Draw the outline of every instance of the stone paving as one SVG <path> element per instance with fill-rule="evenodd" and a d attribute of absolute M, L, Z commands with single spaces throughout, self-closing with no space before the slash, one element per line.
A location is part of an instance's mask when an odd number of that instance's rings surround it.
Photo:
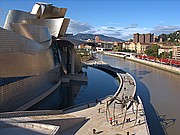
<path fill-rule="evenodd" d="M 148 135 L 148 130 L 146 129 L 146 125 L 145 116 L 141 105 L 139 107 L 137 118 L 137 122 L 136 119 L 136 115 L 133 113 L 132 108 L 130 108 L 128 109 L 126 119 L 129 119 L 130 117 L 130 122 L 125 122 L 123 127 L 123 121 L 125 113 L 122 114 L 122 113 L 121 109 L 116 109 L 116 111 L 115 116 L 116 116 L 115 120 L 119 122 L 115 122 L 111 125 L 109 120 L 106 119 L 106 115 L 105 104 L 98 104 L 97 106 L 83 110 L 77 112 L 69 113 L 72 115 L 79 117 L 85 116 L 89 120 L 74 134 L 79 135 L 92 135 L 93 133 L 93 129 L 96 129 L 97 132 L 96 133 L 104 135 L 127 135 L 127 132 L 129 132 L 129 135 Z M 110 108 L 111 113 L 113 109 L 114 108 Z M 114 117 L 112 115 L 112 113 L 110 117 Z M 68 134 L 68 131 L 65 133 Z M 71 130 L 70 128 L 69 131 Z M 100 112 L 99 110 L 100 108 Z"/>
<path fill-rule="evenodd" d="M 86 117 L 86 121 L 77 123 L 74 127 L 70 127 L 62 132 L 60 133 L 63 135 L 74 135 L 72 134 L 81 135 L 92 135 L 93 133 L 93 128 L 95 131 L 94 135 L 95 134 L 110 135 L 149 135 L 149 131 L 142 103 L 139 97 L 137 97 L 139 105 L 138 104 L 137 116 L 136 113 L 135 114 L 136 110 L 137 109 L 135 104 L 130 104 L 130 100 L 127 105 L 129 106 L 125 117 L 125 111 L 124 107 L 122 110 L 122 104 L 116 104 L 114 116 L 113 114 L 115 99 L 109 106 L 109 113 L 107 110 L 107 101 L 108 101 L 114 97 L 119 97 L 117 98 L 121 100 L 124 98 L 129 98 L 130 96 L 134 97 L 136 89 L 136 85 L 134 79 L 129 74 L 125 72 L 123 73 L 119 70 L 111 68 L 113 69 L 111 70 L 118 70 L 116 71 L 121 79 L 121 81 L 120 85 L 122 84 L 123 85 L 119 87 L 120 92 L 116 91 L 118 92 L 112 97 L 109 97 L 103 100 L 96 105 L 97 106 L 87 108 L 82 110 L 78 110 L 78 108 L 73 108 L 67 111 L 68 113 L 64 114 L 40 116 L 18 117 L 1 119 L 0 121 L 0 125 L 5 123 L 24 122 L 29 122 L 33 120 L 37 121 L 46 120 L 54 120 L 58 119 L 60 123 L 61 119 L 64 119 Z M 41 129 L 34 129 L 32 130 L 29 128 L 32 132 L 31 133 L 25 128 L 17 128 L 11 127 L 9 131 L 8 129 L 9 128 L 1 128 L 0 130 L 0 134 L 6 130 L 6 132 L 12 133 L 19 132 L 30 134 L 49 134 L 50 130 L 44 131 L 41 132 Z M 106 68 L 110 68 L 106 63 L 100 62 L 101 66 L 105 65 Z M 97 62 L 96 65 L 98 64 Z"/>
<path fill-rule="evenodd" d="M 110 97 L 102 101 L 102 103 L 90 108 L 79 111 L 76 111 L 68 114 L 78 117 L 86 117 L 88 120 L 82 127 L 72 134 L 83 135 L 92 135 L 93 133 L 93 129 L 97 130 L 96 131 L 95 134 L 110 135 L 147 135 L 149 134 L 149 130 L 147 126 L 147 123 L 142 103 L 139 97 L 138 96 L 139 101 L 137 117 L 136 116 L 135 111 L 136 113 L 136 108 L 135 104 L 132 105 L 128 108 L 125 119 L 125 109 L 121 110 L 121 105 L 116 105 L 115 114 L 115 118 L 113 115 L 113 106 L 115 101 L 113 101 L 109 107 L 109 111 L 110 113 L 107 112 L 107 116 L 106 113 L 107 109 L 106 104 Z M 136 85 L 134 79 L 127 73 L 123 73 L 125 74 L 118 73 L 121 77 L 123 82 L 123 86 L 120 92 L 116 96 L 121 100 L 124 96 L 125 97 L 129 98 L 130 96 L 134 97 L 136 89 Z M 71 129 L 70 129 L 65 132 L 62 134 L 66 134 L 71 133 L 72 135 Z M 107 67 L 106 63 L 100 63 L 103 67 L 103 64 Z M 110 122 L 109 118 L 112 118 L 112 125 Z M 97 61 L 95 65 L 99 65 Z M 92 64 L 93 66 L 92 62 L 87 64 Z M 123 125 L 123 123 L 124 119 L 125 121 Z"/>

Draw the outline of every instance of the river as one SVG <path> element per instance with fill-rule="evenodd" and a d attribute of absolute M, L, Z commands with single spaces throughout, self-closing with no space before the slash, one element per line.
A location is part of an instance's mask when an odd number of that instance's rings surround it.
<path fill-rule="evenodd" d="M 109 95 L 113 95 L 117 90 L 119 86 L 118 80 L 116 79 L 112 76 L 98 69 L 90 67 L 86 67 L 88 68 L 83 68 L 83 71 L 87 73 L 88 81 L 89 82 L 84 82 L 72 81 L 69 83 L 62 83 L 57 89 L 44 99 L 38 103 L 28 109 L 29 110 L 47 110 L 62 109 L 76 105 L 84 104 L 89 102 L 94 101 L 97 99 L 100 99 L 105 97 Z"/>
<path fill-rule="evenodd" d="M 153 135 L 159 135 L 163 134 L 174 135 L 179 135 L 180 133 L 180 109 L 179 105 L 180 103 L 180 75 L 176 75 L 176 74 L 165 71 L 151 67 L 131 61 L 115 57 L 100 54 L 96 54 L 96 55 L 100 60 L 105 62 L 115 67 L 120 68 L 130 73 L 135 79 L 137 83 L 137 96 L 138 94 L 142 98 L 146 114 L 147 114 L 148 124 L 149 124 L 150 132 Z M 162 125 L 164 125 L 166 132 L 163 132 L 163 128 L 162 130 L 160 123 L 157 121 L 160 121 Z"/>

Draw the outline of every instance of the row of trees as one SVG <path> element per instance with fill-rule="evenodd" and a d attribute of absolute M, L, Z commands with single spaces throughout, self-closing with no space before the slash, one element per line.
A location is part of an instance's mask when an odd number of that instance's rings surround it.
<path fill-rule="evenodd" d="M 122 52 L 120 51 L 125 52 L 131 52 L 136 53 L 136 50 L 132 50 L 124 48 L 121 47 L 123 46 L 114 46 L 113 49 L 113 51 Z"/>

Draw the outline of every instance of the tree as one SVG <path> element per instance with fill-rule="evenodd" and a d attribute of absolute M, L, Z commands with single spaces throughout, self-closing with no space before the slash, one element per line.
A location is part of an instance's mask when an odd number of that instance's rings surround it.
<path fill-rule="evenodd" d="M 158 57 L 158 52 L 159 46 L 157 45 L 151 45 L 151 47 L 145 51 L 145 54 L 149 56 Z"/>
<path fill-rule="evenodd" d="M 171 57 L 171 53 L 163 52 L 159 55 L 161 59 L 162 58 L 170 58 Z"/>

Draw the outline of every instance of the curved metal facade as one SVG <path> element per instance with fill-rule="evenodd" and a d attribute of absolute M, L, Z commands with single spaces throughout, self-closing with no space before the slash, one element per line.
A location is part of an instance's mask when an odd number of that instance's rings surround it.
<path fill-rule="evenodd" d="M 8 30 L 9 30 L 13 29 L 11 28 L 11 24 L 16 23 L 25 23 L 26 20 L 30 19 L 34 19 L 38 18 L 34 15 L 28 12 L 26 12 L 18 10 L 10 10 L 7 15 L 4 25 L 4 28 Z"/>
<path fill-rule="evenodd" d="M 32 14 L 36 15 L 39 19 L 43 19 L 56 18 L 64 18 L 65 14 L 66 14 L 67 8 L 60 8 L 53 6 L 51 5 L 53 4 L 45 4 L 41 2 L 39 2 L 35 4 L 32 9 L 31 14 Z"/>
<path fill-rule="evenodd" d="M 51 50 L 46 48 L 34 41 L 29 39 L 10 31 L 0 28 L 0 58 L 1 56 L 0 65 L 0 77 L 5 77 L 28 76 L 37 75 L 48 71 L 52 69 L 53 69 L 54 65 L 53 55 Z"/>
<path fill-rule="evenodd" d="M 56 19 L 43 19 L 27 20 L 27 22 L 25 23 L 29 24 L 34 25 L 47 27 L 49 30 L 51 35 L 56 37 L 60 36 L 64 36 L 68 26 L 70 20 L 66 18 L 60 18 Z"/>
<path fill-rule="evenodd" d="M 74 49 L 74 44 L 68 41 L 66 42 L 60 42 L 63 44 L 59 44 L 57 40 L 53 40 L 65 35 L 70 19 L 64 18 L 67 8 L 60 8 L 56 7 L 51 4 L 40 3 L 36 3 L 33 8 L 31 13 L 17 10 L 13 10 L 9 11 L 4 25 L 4 29 L 0 28 L 0 70 L 0 112 L 7 111 L 12 111 L 24 104 L 29 102 L 40 95 L 48 90 L 59 82 L 64 69 L 64 72 L 66 69 L 66 74 L 71 74 L 78 73 L 81 69 L 81 62 Z M 65 47 L 65 50 L 61 49 Z"/>
<path fill-rule="evenodd" d="M 24 24 L 16 23 L 12 25 L 12 30 L 17 33 L 23 35 L 23 36 L 35 41 L 39 43 L 48 42 L 47 45 L 49 47 L 51 43 L 51 36 L 49 32 L 49 29 L 46 27 L 34 25 Z"/>

